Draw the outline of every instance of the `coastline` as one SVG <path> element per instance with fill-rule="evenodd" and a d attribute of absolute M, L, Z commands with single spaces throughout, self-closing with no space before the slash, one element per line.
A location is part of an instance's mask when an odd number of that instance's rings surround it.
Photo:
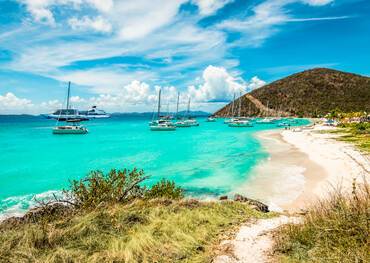
<path fill-rule="evenodd" d="M 370 171 L 370 164 L 369 157 L 357 150 L 354 146 L 347 143 L 335 140 L 335 134 L 320 133 L 320 131 L 334 128 L 318 125 L 312 129 L 304 129 L 298 133 L 291 130 L 280 130 L 260 132 L 256 136 L 261 142 L 266 151 L 270 154 L 270 157 L 255 168 L 253 177 L 236 191 L 242 192 L 248 196 L 262 200 L 271 206 L 273 210 L 278 211 L 286 210 L 290 212 L 297 212 L 308 207 L 320 198 L 324 198 L 333 190 L 338 188 L 345 192 L 349 192 L 352 188 L 352 184 L 354 179 L 360 184 L 364 177 L 368 178 Z"/>

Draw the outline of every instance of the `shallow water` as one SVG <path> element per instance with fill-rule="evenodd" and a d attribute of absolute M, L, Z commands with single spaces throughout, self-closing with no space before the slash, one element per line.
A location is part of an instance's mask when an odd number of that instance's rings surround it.
<path fill-rule="evenodd" d="M 276 124 L 257 124 L 249 128 L 230 128 L 220 119 L 216 122 L 206 122 L 204 118 L 197 118 L 200 123 L 200 127 L 182 128 L 174 132 L 150 132 L 147 117 L 114 117 L 104 120 L 94 120 L 84 123 L 89 130 L 89 134 L 83 135 L 52 135 L 51 130 L 56 121 L 45 119 L 41 117 L 19 116 L 0 116 L 0 214 L 15 214 L 20 213 L 34 204 L 32 198 L 36 193 L 41 198 L 49 196 L 56 191 L 68 186 L 68 180 L 84 177 L 89 171 L 96 169 L 106 171 L 112 168 L 141 168 L 152 178 L 146 183 L 150 184 L 163 178 L 173 180 L 186 189 L 188 195 L 203 196 L 212 196 L 230 192 L 248 179 L 253 168 L 262 160 L 268 157 L 268 153 L 264 152 L 258 140 L 254 136 L 254 132 L 271 129 L 277 129 Z M 308 124 L 308 120 L 300 119 L 296 125 Z"/>

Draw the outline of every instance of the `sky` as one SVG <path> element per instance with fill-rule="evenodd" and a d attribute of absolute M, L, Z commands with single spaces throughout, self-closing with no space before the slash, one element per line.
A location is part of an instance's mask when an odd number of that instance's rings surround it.
<path fill-rule="evenodd" d="M 95 105 L 109 112 L 137 112 L 152 111 L 156 103 L 158 90 L 162 89 L 163 103 L 174 110 L 177 95 L 180 91 L 180 108 L 184 108 L 190 96 L 193 110 L 215 111 L 232 99 L 233 95 L 247 92 L 290 74 L 316 67 L 326 67 L 370 76 L 370 0 L 134 0 L 0 0 L 0 114 L 35 114 L 52 112 L 65 104 L 68 81 L 71 81 L 71 105 L 82 110 Z"/>

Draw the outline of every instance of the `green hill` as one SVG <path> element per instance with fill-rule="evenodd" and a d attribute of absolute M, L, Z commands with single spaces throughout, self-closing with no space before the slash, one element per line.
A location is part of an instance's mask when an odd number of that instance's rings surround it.
<path fill-rule="evenodd" d="M 338 109 L 345 112 L 370 111 L 370 77 L 323 68 L 315 68 L 291 75 L 254 90 L 249 93 L 242 96 L 242 115 L 275 115 L 279 114 L 312 117 L 323 115 L 334 109 Z M 227 116 L 231 110 L 231 103 L 215 113 L 216 116 Z M 268 104 L 269 111 L 265 111 Z M 236 103 L 239 103 L 237 98 Z"/>

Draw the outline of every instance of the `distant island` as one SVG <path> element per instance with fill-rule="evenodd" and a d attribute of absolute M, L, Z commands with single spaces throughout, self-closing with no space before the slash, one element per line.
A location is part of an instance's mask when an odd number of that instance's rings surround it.
<path fill-rule="evenodd" d="M 370 111 L 370 78 L 359 75 L 326 68 L 315 68 L 291 75 L 254 90 L 242 96 L 242 108 L 241 112 L 242 116 L 266 116 L 264 115 L 275 116 L 320 117 L 335 109 L 345 112 L 351 112 Z M 227 116 L 231 111 L 232 103 L 230 103 L 213 114 L 216 116 Z"/>

